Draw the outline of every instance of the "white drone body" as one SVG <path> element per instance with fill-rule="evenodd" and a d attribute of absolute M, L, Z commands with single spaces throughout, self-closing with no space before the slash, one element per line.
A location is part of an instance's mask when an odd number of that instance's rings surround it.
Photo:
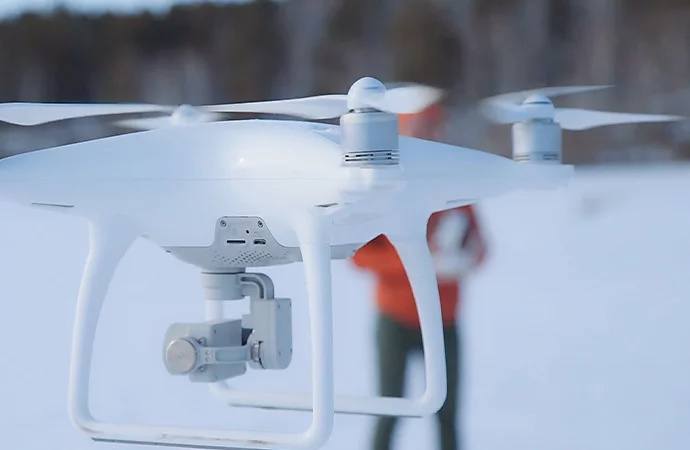
<path fill-rule="evenodd" d="M 159 126 L 161 122 L 141 122 L 139 127 L 151 130 L 29 152 L 0 160 L 0 199 L 85 217 L 90 223 L 90 249 L 79 294 L 73 341 L 69 390 L 69 413 L 73 424 L 96 441 L 214 449 L 246 448 L 277 449 L 315 449 L 321 447 L 331 435 L 334 413 L 346 413 L 419 417 L 437 413 L 446 398 L 445 360 L 438 289 L 426 237 L 427 220 L 432 213 L 520 190 L 557 188 L 567 183 L 574 168 L 560 164 L 560 130 L 555 121 L 543 116 L 515 126 L 516 159 L 451 145 L 398 135 L 397 114 L 418 111 L 438 98 L 434 91 L 417 85 L 388 90 L 374 78 L 363 78 L 353 85 L 349 94 L 280 101 L 194 107 L 207 112 L 259 112 L 285 114 L 315 119 L 341 116 L 340 125 L 281 120 L 246 120 L 208 123 L 196 119 L 185 126 Z M 163 359 L 168 371 L 209 385 L 213 393 L 231 405 L 313 411 L 312 425 L 302 433 L 292 434 L 237 430 L 216 430 L 107 423 L 94 418 L 89 409 L 89 378 L 96 330 L 102 304 L 119 261 L 139 236 L 150 240 L 172 255 L 200 269 L 207 305 L 207 323 L 173 324 L 164 338 Z M 418 399 L 338 396 L 334 392 L 330 261 L 350 257 L 357 249 L 379 234 L 386 234 L 396 248 L 408 274 L 418 308 L 425 354 L 426 390 Z M 276 298 L 271 278 L 245 269 L 293 263 L 304 263 L 310 313 L 313 392 L 301 396 L 270 392 L 244 392 L 231 389 L 225 381 L 253 370 L 280 370 L 290 366 L 292 351 L 290 299 Z M 0 120 L 27 125 L 86 115 L 160 111 L 173 112 L 175 108 L 151 105 L 0 104 Z M 250 297 L 251 313 L 239 319 L 222 318 L 222 302 L 239 300 Z M 661 120 L 658 116 L 646 116 L 646 121 Z"/>

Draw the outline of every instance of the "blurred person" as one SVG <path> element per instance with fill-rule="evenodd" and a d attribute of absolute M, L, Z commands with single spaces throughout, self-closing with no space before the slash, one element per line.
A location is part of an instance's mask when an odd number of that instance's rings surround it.
<path fill-rule="evenodd" d="M 458 314 L 462 285 L 469 275 L 483 263 L 486 254 L 485 245 L 474 206 L 464 206 L 432 214 L 427 227 L 427 237 L 436 271 L 441 304 L 447 371 L 447 400 L 436 415 L 440 450 L 457 450 L 460 446 L 458 427 L 462 357 L 461 333 L 459 325 Z M 379 235 L 359 249 L 350 260 L 354 266 L 372 273 L 376 279 L 375 298 L 377 312 L 376 325 L 376 342 L 378 366 L 378 382 L 379 396 L 404 397 L 404 385 L 409 357 L 415 354 L 423 354 L 421 332 L 417 310 L 410 284 L 396 250 L 385 235 Z M 442 136 L 443 110 L 441 104 L 435 104 L 420 113 L 400 116 L 399 124 L 400 134 L 432 140 L 440 140 Z M 386 450 L 390 448 L 393 435 L 398 418 L 382 416 L 377 419 L 371 450 Z"/>
<path fill-rule="evenodd" d="M 399 130 L 399 134 L 407 136 L 429 140 L 440 141 L 443 139 L 443 130 L 445 122 L 443 106 L 440 101 L 432 104 L 423 110 L 415 114 L 398 114 Z"/>

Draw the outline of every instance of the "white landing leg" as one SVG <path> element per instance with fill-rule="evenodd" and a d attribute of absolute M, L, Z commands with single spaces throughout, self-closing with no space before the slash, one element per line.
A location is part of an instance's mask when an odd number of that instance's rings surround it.
<path fill-rule="evenodd" d="M 314 448 L 320 447 L 327 442 L 332 432 L 334 419 L 334 395 L 333 330 L 331 262 L 330 243 L 330 219 L 317 210 L 297 219 L 294 225 L 301 251 L 304 266 L 309 307 L 311 338 L 312 370 L 312 407 L 313 415 L 312 424 L 306 434 L 307 440 L 314 444 Z"/>
<path fill-rule="evenodd" d="M 427 415 L 435 414 L 444 404 L 447 394 L 447 380 L 445 351 L 440 300 L 437 280 L 426 236 L 426 230 L 427 220 L 423 220 L 423 226 L 419 223 L 412 223 L 412 231 L 417 231 L 407 236 L 399 236 L 391 235 L 389 238 L 397 251 L 408 276 L 417 307 L 420 323 L 424 356 L 426 387 L 425 391 L 419 399 L 415 400 L 414 407 L 418 412 Z"/>
<path fill-rule="evenodd" d="M 352 414 L 415 417 L 422 417 L 434 414 L 439 410 L 445 400 L 447 390 L 445 364 L 445 357 L 439 295 L 436 279 L 426 238 L 426 225 L 430 215 L 423 214 L 412 219 L 405 217 L 396 221 L 400 229 L 387 234 L 395 246 L 407 271 L 418 307 L 422 329 L 422 336 L 425 354 L 425 368 L 427 383 L 426 392 L 418 399 L 413 399 L 371 396 L 334 396 L 334 412 L 339 413 Z M 289 394 L 266 391 L 235 390 L 223 381 L 210 385 L 212 393 L 233 406 L 252 407 L 274 409 L 310 411 L 314 402 L 312 395 Z M 221 311 L 209 305 L 208 318 L 222 319 Z M 314 346 L 321 344 L 331 349 L 331 344 L 318 338 L 318 331 L 313 331 Z M 315 359 L 320 352 L 315 346 L 312 351 Z M 331 294 L 330 290 L 324 293 L 330 299 Z M 312 322 L 318 316 L 312 312 Z M 330 321 L 330 302 L 327 317 Z M 318 379 L 315 371 L 313 379 Z M 309 268 L 305 267 L 309 276 Z M 320 285 L 324 290 L 326 285 Z M 314 330 L 318 327 L 312 324 Z M 332 339 L 329 333 L 328 340 Z"/>
<path fill-rule="evenodd" d="M 69 389 L 69 414 L 74 425 L 97 442 L 103 442 L 218 450 L 240 449 L 311 450 L 321 447 L 330 436 L 333 421 L 332 346 L 330 280 L 330 255 L 328 243 L 328 232 L 320 221 L 304 218 L 296 226 L 303 250 L 312 315 L 311 322 L 315 335 L 312 345 L 314 353 L 314 422 L 307 431 L 297 434 L 234 430 L 150 426 L 103 422 L 94 418 L 89 407 L 89 389 L 90 369 L 97 326 L 103 302 L 118 264 L 138 235 L 122 221 L 98 221 L 90 224 L 90 249 L 79 294 L 74 332 Z"/>
<path fill-rule="evenodd" d="M 89 222 L 89 251 L 79 291 L 73 332 L 68 397 L 70 418 L 74 426 L 92 436 L 99 434 L 99 428 L 91 414 L 89 404 L 90 370 L 97 327 L 103 304 L 111 281 L 119 263 L 134 241 L 138 237 L 127 223 L 114 219 L 113 221 L 101 220 Z"/>

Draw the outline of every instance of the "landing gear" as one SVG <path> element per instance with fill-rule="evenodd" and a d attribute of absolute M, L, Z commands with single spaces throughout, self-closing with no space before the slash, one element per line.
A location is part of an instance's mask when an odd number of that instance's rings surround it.
<path fill-rule="evenodd" d="M 330 254 L 328 222 L 320 214 L 306 214 L 295 219 L 293 226 L 299 241 L 305 271 L 310 314 L 313 392 L 310 408 L 313 412 L 311 427 L 300 433 L 276 433 L 259 431 L 150 426 L 104 422 L 93 417 L 89 407 L 90 372 L 97 326 L 108 287 L 118 264 L 139 234 L 125 220 L 103 219 L 89 223 L 90 249 L 78 298 L 73 338 L 69 390 L 69 415 L 74 426 L 98 442 L 219 450 L 254 449 L 288 449 L 311 450 L 321 448 L 327 441 L 333 429 L 333 355 Z M 195 381 L 218 382 L 245 372 L 247 366 L 264 369 L 280 369 L 288 366 L 291 358 L 290 300 L 273 298 L 271 280 L 260 274 L 244 274 L 237 276 L 219 276 L 208 274 L 203 276 L 207 299 L 219 303 L 219 298 L 241 298 L 242 293 L 249 293 L 254 309 L 241 320 L 223 320 L 200 324 L 177 324 L 168 329 L 164 354 L 167 369 L 173 373 L 185 374 Z"/>
<path fill-rule="evenodd" d="M 292 224 L 298 243 L 305 276 L 309 314 L 312 386 L 310 394 L 296 395 L 267 391 L 238 391 L 227 385 L 226 380 L 248 373 L 248 369 L 279 370 L 289 367 L 292 357 L 291 300 L 286 298 L 276 298 L 270 277 L 260 273 L 206 271 L 201 275 L 206 301 L 207 322 L 192 324 L 173 324 L 166 332 L 162 353 L 164 363 L 170 374 L 189 377 L 192 382 L 207 383 L 211 391 L 231 405 L 293 410 L 312 411 L 312 421 L 308 429 L 297 433 L 280 433 L 240 430 L 150 426 L 102 422 L 92 416 L 89 406 L 90 371 L 97 325 L 108 287 L 118 264 L 139 234 L 123 219 L 100 220 L 90 223 L 90 250 L 79 293 L 73 340 L 69 392 L 69 414 L 74 425 L 95 441 L 214 450 L 247 449 L 314 450 L 323 446 L 331 435 L 335 412 L 344 413 L 420 417 L 433 414 L 442 406 L 446 396 L 445 357 L 438 290 L 426 238 L 427 216 L 395 218 L 387 234 L 398 252 L 407 272 L 419 312 L 425 356 L 426 390 L 419 399 L 357 396 L 334 396 L 333 335 L 330 228 L 332 220 L 317 209 L 294 218 Z M 235 301 L 246 297 L 250 299 L 251 311 L 240 319 L 223 318 L 223 301 Z"/>

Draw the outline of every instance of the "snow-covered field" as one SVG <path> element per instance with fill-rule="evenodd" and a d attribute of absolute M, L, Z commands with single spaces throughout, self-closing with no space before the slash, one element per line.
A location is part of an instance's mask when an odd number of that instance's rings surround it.
<path fill-rule="evenodd" d="M 468 287 L 463 313 L 466 348 L 464 429 L 466 450 L 687 450 L 690 446 L 690 166 L 673 168 L 582 171 L 569 191 L 514 195 L 480 205 L 491 248 L 489 263 Z M 122 448 L 109 444 L 95 444 L 71 427 L 65 410 L 68 361 L 76 293 L 87 251 L 86 224 L 80 220 L 0 203 L 0 297 L 4 304 L 0 325 L 3 334 L 0 424 L 0 448 L 23 450 Z M 141 240 L 124 259 L 110 292 L 99 332 L 93 387 L 93 411 L 102 418 L 161 424 L 188 424 L 297 431 L 309 425 L 309 413 L 230 409 L 206 393 L 206 388 L 167 374 L 161 360 L 161 340 L 171 322 L 203 320 L 203 305 L 197 271 Z M 336 389 L 341 393 L 371 393 L 373 388 L 371 280 L 342 263 L 334 263 Z M 252 372 L 233 383 L 236 387 L 257 388 L 272 386 L 288 392 L 305 392 L 310 388 L 308 319 L 300 264 L 265 271 L 274 278 L 279 295 L 294 298 L 295 355 L 291 368 L 284 372 Z M 368 449 L 372 418 L 338 416 L 328 449 Z M 435 422 L 431 418 L 404 421 L 396 437 L 399 450 L 419 449 L 435 443 Z M 420 392 L 424 384 L 421 364 L 410 372 L 410 394 Z M 243 304 L 228 308 L 229 313 L 247 310 Z"/>

